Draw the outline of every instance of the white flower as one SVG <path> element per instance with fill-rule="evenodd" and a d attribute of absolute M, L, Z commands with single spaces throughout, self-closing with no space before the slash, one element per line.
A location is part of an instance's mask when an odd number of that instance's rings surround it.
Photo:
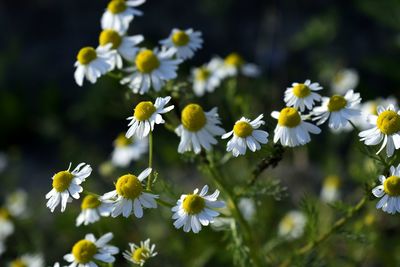
<path fill-rule="evenodd" d="M 310 123 L 304 121 L 300 113 L 295 108 L 287 107 L 278 112 L 274 110 L 271 114 L 272 117 L 278 120 L 278 123 L 274 131 L 274 143 L 280 142 L 283 146 L 295 147 L 298 146 L 303 145 L 311 141 L 310 134 L 308 133 L 318 134 L 321 132 L 320 128 Z"/>
<path fill-rule="evenodd" d="M 36 267 L 43 267 L 44 265 L 44 260 L 42 255 L 38 254 L 25 254 L 11 262 L 10 263 L 8 266 L 11 267 L 17 266 Z"/>
<path fill-rule="evenodd" d="M 53 266 L 54 267 L 60 267 L 60 264 L 57 262 L 55 262 Z"/>
<path fill-rule="evenodd" d="M 14 225 L 12 221 L 11 220 L 11 215 L 8 209 L 4 208 L 0 208 L 0 241 L 3 241 L 8 237 L 14 233 Z"/>
<path fill-rule="evenodd" d="M 370 128 L 374 125 L 370 123 L 369 118 L 370 115 L 378 115 L 377 110 L 377 106 L 382 106 L 387 107 L 385 106 L 393 105 L 395 109 L 398 109 L 398 104 L 396 98 L 392 97 L 389 97 L 385 99 L 383 98 L 379 98 L 362 103 L 361 107 L 362 119 L 358 120 L 355 120 L 354 123 L 362 129 L 365 130 Z"/>
<path fill-rule="evenodd" d="M 14 192 L 10 194 L 7 196 L 5 206 L 10 213 L 13 217 L 20 217 L 26 214 L 27 210 L 27 194 L 24 190 L 20 189 L 19 189 Z"/>
<path fill-rule="evenodd" d="M 202 229 L 202 225 L 207 226 L 211 223 L 213 223 L 214 217 L 218 217 L 219 213 L 212 208 L 221 208 L 225 207 L 225 201 L 216 201 L 219 195 L 219 191 L 217 189 L 213 194 L 206 196 L 208 191 L 208 187 L 206 184 L 201 191 L 198 195 L 198 189 L 194 190 L 193 194 L 186 195 L 182 195 L 175 206 L 172 209 L 173 214 L 172 219 L 175 220 L 174 225 L 177 229 L 182 227 L 185 232 L 193 231 L 193 233 L 198 233 Z"/>
<path fill-rule="evenodd" d="M 181 59 L 172 59 L 173 51 L 164 49 L 159 52 L 156 48 L 154 51 L 146 49 L 142 49 L 135 57 L 135 67 L 127 68 L 126 70 L 133 73 L 121 80 L 121 84 L 128 84 L 128 86 L 135 93 L 143 94 L 149 91 L 151 87 L 158 92 L 164 85 L 166 81 L 176 78 L 178 65 L 181 63 Z"/>
<path fill-rule="evenodd" d="M 390 177 L 385 177 L 384 175 L 380 175 L 379 178 L 381 185 L 375 187 L 372 191 L 373 195 L 378 198 L 381 198 L 379 202 L 377 203 L 376 208 L 381 209 L 385 212 L 391 214 L 395 214 L 396 212 L 400 213 L 400 163 L 396 168 L 393 166 L 390 167 Z"/>
<path fill-rule="evenodd" d="M 339 186 L 340 188 L 340 179 L 338 176 L 334 175 L 329 175 L 331 176 L 326 177 L 323 183 L 323 184 L 320 196 L 323 201 L 327 203 L 331 203 L 338 200 L 340 195 Z"/>
<path fill-rule="evenodd" d="M 104 48 L 111 43 L 111 49 L 116 50 L 112 57 L 113 68 L 116 67 L 119 69 L 121 69 L 123 65 L 123 59 L 129 61 L 133 61 L 139 49 L 137 45 L 143 41 L 144 39 L 142 35 L 127 36 L 123 35 L 116 31 L 112 29 L 106 29 L 101 32 L 99 39 L 99 45 Z"/>
<path fill-rule="evenodd" d="M 126 250 L 123 254 L 124 258 L 128 261 L 138 265 L 143 266 L 148 259 L 157 255 L 157 252 L 154 252 L 155 248 L 155 244 L 150 245 L 150 239 L 148 239 L 143 242 L 143 241 L 140 242 L 140 246 L 137 246 L 137 245 L 133 243 L 129 243 L 129 250 Z"/>
<path fill-rule="evenodd" d="M 225 133 L 224 129 L 223 129 L 217 125 L 221 123 L 217 112 L 217 108 L 214 108 L 208 112 L 204 112 L 201 106 L 196 104 L 189 104 L 182 110 L 181 119 L 182 124 L 175 129 L 176 134 L 182 138 L 178 147 L 178 152 L 182 153 L 193 150 L 196 154 L 200 153 L 202 147 L 207 150 L 211 150 L 211 145 L 217 144 L 217 140 L 213 137 L 217 135 L 219 136 Z"/>
<path fill-rule="evenodd" d="M 50 192 L 46 194 L 46 199 L 49 199 L 46 205 L 49 209 L 53 212 L 56 207 L 61 203 L 61 212 L 64 212 L 68 201 L 72 198 L 79 199 L 80 195 L 79 195 L 84 189 L 79 185 L 85 181 L 87 177 L 89 177 L 92 171 L 92 168 L 84 163 L 81 163 L 70 173 L 71 163 L 68 170 L 59 172 L 52 177 L 53 182 L 52 183 L 53 188 Z"/>
<path fill-rule="evenodd" d="M 319 107 L 315 107 L 311 113 L 315 116 L 312 120 L 318 120 L 317 125 L 321 125 L 322 124 L 329 119 L 328 127 L 336 130 L 340 128 L 344 128 L 348 125 L 348 121 L 355 118 L 360 116 L 361 113 L 357 106 L 361 101 L 360 94 L 358 93 L 354 93 L 352 89 L 346 92 L 344 97 L 340 95 L 335 95 L 329 98 L 324 96 L 322 99 L 322 105 Z"/>
<path fill-rule="evenodd" d="M 242 198 L 239 200 L 238 207 L 243 215 L 244 218 L 249 221 L 253 218 L 256 212 L 256 208 L 254 200 L 250 198 Z"/>
<path fill-rule="evenodd" d="M 292 83 L 292 87 L 286 88 L 284 100 L 287 106 L 295 108 L 303 112 L 307 106 L 307 109 L 311 110 L 314 104 L 314 101 L 320 101 L 321 96 L 313 91 L 318 91 L 324 89 L 319 84 L 315 82 L 313 83 L 309 80 L 307 80 L 303 83 Z"/>
<path fill-rule="evenodd" d="M 111 45 L 103 47 L 98 47 L 96 50 L 92 47 L 85 47 L 80 50 L 77 56 L 77 60 L 74 65 L 76 68 L 74 75 L 75 80 L 78 85 L 82 87 L 85 76 L 91 83 L 95 83 L 99 77 L 112 70 L 114 66 L 113 59 L 115 52 L 114 50 L 110 50 Z"/>
<path fill-rule="evenodd" d="M 112 165 L 120 167 L 127 167 L 132 160 L 138 160 L 144 154 L 148 151 L 148 142 L 147 138 L 141 139 L 133 140 L 133 138 L 126 138 L 125 134 L 121 133 L 114 142 L 114 149 L 112 153 Z"/>
<path fill-rule="evenodd" d="M 139 139 L 145 138 L 154 128 L 154 124 L 161 124 L 165 122 L 161 115 L 170 111 L 175 107 L 173 105 L 165 107 L 171 99 L 171 96 L 164 97 L 166 98 L 158 97 L 154 104 L 150 101 L 143 101 L 136 105 L 133 116 L 126 118 L 130 121 L 128 125 L 129 128 L 126 134 L 126 138 L 130 138 L 134 135 Z"/>
<path fill-rule="evenodd" d="M 196 96 L 203 96 L 205 92 L 213 92 L 221 83 L 221 78 L 218 72 L 219 63 L 217 59 L 212 59 L 209 63 L 202 66 L 198 68 L 192 69 L 193 89 Z"/>
<path fill-rule="evenodd" d="M 220 65 L 218 71 L 220 77 L 224 79 L 224 78 L 231 77 L 238 75 L 239 73 L 249 77 L 256 77 L 260 75 L 260 72 L 259 67 L 254 64 L 250 63 L 246 63 L 242 57 L 239 54 L 235 53 L 231 53 L 223 60 L 219 58 L 217 59 L 220 61 Z"/>
<path fill-rule="evenodd" d="M 141 6 L 146 0 L 111 0 L 108 5 L 107 8 L 102 17 L 101 20 L 102 29 L 113 29 L 119 32 L 126 32 L 128 28 L 130 23 L 134 18 L 134 16 L 142 16 L 143 12 L 133 7 Z"/>
<path fill-rule="evenodd" d="M 386 153 L 389 158 L 394 154 L 394 150 L 400 148 L 400 111 L 396 111 L 393 105 L 389 105 L 386 109 L 382 106 L 378 106 L 377 110 L 378 116 L 372 115 L 369 116 L 369 120 L 372 125 L 372 128 L 359 133 L 360 140 L 364 142 L 366 146 L 367 145 L 377 145 L 383 141 L 382 145 L 377 154 L 378 154 L 386 147 Z"/>
<path fill-rule="evenodd" d="M 184 31 L 177 29 L 173 29 L 172 32 L 168 38 L 159 42 L 167 48 L 171 48 L 178 57 L 184 60 L 194 57 L 194 52 L 202 47 L 203 40 L 201 37 L 201 32 L 197 31 L 193 31 L 193 29 L 188 29 Z"/>
<path fill-rule="evenodd" d="M 70 263 L 67 267 L 97 267 L 96 262 L 105 263 L 112 263 L 115 261 L 115 257 L 112 255 L 119 253 L 119 249 L 114 246 L 108 245 L 108 243 L 113 237 L 113 233 L 108 233 L 101 236 L 97 241 L 93 234 L 86 234 L 85 238 L 75 243 L 70 254 L 66 254 L 63 259 Z"/>
<path fill-rule="evenodd" d="M 79 226 L 83 224 L 86 225 L 94 223 L 100 220 L 100 216 L 109 216 L 112 210 L 112 204 L 110 203 L 106 203 L 100 200 L 99 197 L 92 195 L 87 195 L 83 200 L 81 206 L 81 212 L 78 216 L 76 220 L 76 226 Z"/>
<path fill-rule="evenodd" d="M 255 120 L 251 121 L 243 117 L 234 124 L 233 130 L 223 135 L 222 134 L 222 139 L 228 138 L 232 135 L 234 136 L 228 141 L 227 146 L 227 150 L 228 152 L 232 151 L 233 156 L 245 155 L 247 147 L 254 152 L 261 149 L 261 144 L 266 144 L 268 141 L 268 134 L 266 131 L 256 130 L 262 125 L 266 123 L 262 120 L 264 114 L 260 114 Z"/>
<path fill-rule="evenodd" d="M 157 204 L 156 200 L 158 196 L 144 191 L 145 189 L 142 184 L 142 183 L 150 174 L 152 170 L 151 168 L 147 168 L 137 177 L 131 174 L 127 174 L 120 177 L 115 184 L 116 190 L 104 194 L 101 200 L 108 202 L 113 204 L 111 215 L 112 217 L 116 217 L 121 214 L 125 217 L 129 217 L 133 213 L 137 218 L 141 218 L 143 215 L 143 208 L 157 208 Z"/>
<path fill-rule="evenodd" d="M 302 212 L 294 210 L 289 212 L 284 216 L 279 225 L 278 235 L 290 240 L 296 239 L 302 236 L 303 235 L 305 226 L 307 221 L 305 216 Z"/>
<path fill-rule="evenodd" d="M 351 89 L 355 89 L 358 84 L 359 80 L 359 77 L 357 71 L 353 69 L 343 69 L 338 72 L 337 72 L 332 80 L 331 85 L 333 92 L 338 94 L 342 94 L 346 92 L 347 90 Z"/>

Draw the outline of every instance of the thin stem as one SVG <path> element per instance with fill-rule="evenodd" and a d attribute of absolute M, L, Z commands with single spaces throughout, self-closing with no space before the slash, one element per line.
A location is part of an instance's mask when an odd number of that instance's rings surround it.
<path fill-rule="evenodd" d="M 149 141 L 149 156 L 148 167 L 151 168 L 152 168 L 153 160 L 153 140 L 152 131 L 150 131 L 148 139 Z M 147 187 L 146 189 L 150 191 L 151 190 L 151 186 L 152 182 L 153 170 L 149 175 L 147 183 Z"/>
<path fill-rule="evenodd" d="M 157 203 L 159 203 L 161 205 L 171 208 L 175 205 L 173 204 L 161 199 L 156 199 Z"/>

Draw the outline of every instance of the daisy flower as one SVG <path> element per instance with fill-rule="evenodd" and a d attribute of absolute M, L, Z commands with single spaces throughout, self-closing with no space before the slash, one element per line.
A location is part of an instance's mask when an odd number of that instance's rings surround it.
<path fill-rule="evenodd" d="M 123 65 L 123 59 L 129 61 L 133 61 L 139 49 L 137 45 L 143 41 L 144 39 L 142 35 L 126 36 L 112 29 L 104 29 L 100 34 L 99 39 L 99 43 L 100 47 L 105 47 L 110 44 L 112 45 L 111 48 L 117 52 L 113 54 L 112 60 L 114 69 L 115 65 L 118 69 L 121 69 Z"/>
<path fill-rule="evenodd" d="M 198 68 L 193 69 L 192 71 L 193 89 L 196 96 L 203 96 L 205 92 L 212 92 L 219 86 L 221 82 L 221 78 L 218 74 L 218 68 L 219 64 L 217 60 L 213 59 L 208 63 Z"/>
<path fill-rule="evenodd" d="M 220 192 L 217 189 L 213 194 L 206 196 L 208 191 L 208 187 L 206 184 L 198 195 L 198 189 L 194 190 L 193 194 L 183 195 L 181 196 L 176 205 L 172 209 L 173 214 L 172 219 L 175 220 L 174 225 L 177 229 L 183 228 L 184 231 L 187 232 L 193 231 L 193 233 L 198 233 L 202 229 L 202 225 L 206 226 L 213 222 L 215 217 L 219 216 L 219 212 L 212 209 L 215 208 L 221 208 L 225 207 L 225 201 L 217 201 Z"/>
<path fill-rule="evenodd" d="M 134 18 L 134 16 L 140 16 L 144 13 L 138 9 L 134 8 L 143 4 L 146 0 L 111 0 L 108 5 L 106 10 L 101 19 L 102 29 L 113 29 L 119 32 L 126 32 L 128 28 L 130 23 Z"/>
<path fill-rule="evenodd" d="M 109 203 L 102 202 L 99 198 L 99 197 L 92 195 L 87 195 L 83 200 L 81 206 L 81 212 L 78 216 L 76 220 L 76 226 L 79 226 L 83 224 L 86 225 L 96 222 L 100 220 L 100 216 L 109 216 L 111 212 L 113 206 Z"/>
<path fill-rule="evenodd" d="M 305 215 L 302 212 L 294 210 L 287 213 L 283 218 L 279 224 L 278 234 L 280 236 L 290 240 L 296 239 L 302 236 L 304 232 L 305 225 L 307 220 Z"/>
<path fill-rule="evenodd" d="M 148 142 L 147 138 L 141 139 L 133 140 L 133 138 L 126 138 L 125 134 L 121 133 L 114 142 L 114 149 L 112 153 L 112 165 L 120 167 L 127 167 L 132 160 L 138 160 L 143 154 L 147 153 L 148 149 Z"/>
<path fill-rule="evenodd" d="M 274 143 L 280 142 L 283 146 L 295 147 L 298 146 L 303 145 L 311 141 L 310 134 L 308 133 L 318 134 L 322 131 L 318 127 L 310 123 L 304 121 L 300 113 L 295 108 L 287 107 L 278 112 L 274 110 L 271 114 L 272 117 L 278 120 L 278 123 L 274 131 Z"/>
<path fill-rule="evenodd" d="M 167 48 L 172 49 L 178 58 L 185 60 L 194 57 L 194 52 L 202 47 L 203 40 L 202 37 L 202 33 L 198 31 L 193 31 L 193 29 L 181 30 L 177 29 L 173 29 L 171 35 L 166 39 L 159 42 Z"/>
<path fill-rule="evenodd" d="M 6 200 L 5 205 L 7 209 L 13 217 L 18 217 L 22 216 L 27 213 L 27 194 L 24 190 L 20 189 L 19 189 L 14 192 L 10 194 L 6 197 Z"/>
<path fill-rule="evenodd" d="M 70 263 L 67 267 L 97 267 L 96 262 L 103 263 L 114 263 L 115 259 L 114 255 L 119 253 L 119 249 L 114 246 L 108 245 L 108 243 L 113 237 L 113 233 L 108 233 L 101 236 L 97 241 L 93 234 L 86 234 L 85 238 L 75 243 L 72 249 L 71 253 L 65 255 L 63 259 Z"/>
<path fill-rule="evenodd" d="M 84 77 L 93 84 L 97 81 L 97 79 L 106 73 L 112 70 L 114 66 L 113 63 L 113 58 L 116 51 L 110 50 L 110 45 L 103 47 L 98 47 L 96 50 L 92 47 L 85 47 L 80 50 L 77 55 L 77 60 L 74 65 L 76 69 L 74 73 L 75 82 L 80 86 L 84 85 L 83 84 Z"/>
<path fill-rule="evenodd" d="M 52 177 L 53 182 L 52 183 L 53 188 L 50 192 L 46 194 L 46 199 L 49 199 L 46 205 L 49 209 L 53 212 L 56 207 L 61 203 L 61 213 L 65 210 L 68 200 L 72 198 L 79 199 L 80 195 L 79 195 L 84 189 L 79 185 L 85 181 L 87 177 L 89 177 L 93 169 L 88 165 L 84 163 L 80 163 L 72 172 L 70 172 L 71 164 L 67 170 L 59 172 Z"/>
<path fill-rule="evenodd" d="M 386 106 L 393 105 L 395 109 L 398 109 L 398 104 L 396 98 L 392 97 L 389 97 L 385 99 L 383 98 L 379 98 L 362 103 L 361 108 L 361 113 L 362 119 L 354 121 L 354 123 L 362 129 L 365 130 L 371 128 L 372 124 L 370 123 L 369 118 L 370 115 L 374 115 L 378 116 L 377 109 L 378 106 Z"/>
<path fill-rule="evenodd" d="M 156 200 L 159 196 L 149 193 L 145 192 L 142 182 L 149 176 L 152 170 L 151 168 L 147 168 L 137 177 L 131 174 L 127 174 L 120 177 L 115 184 L 116 190 L 104 194 L 101 200 L 108 202 L 113 204 L 111 215 L 112 217 L 116 217 L 121 214 L 125 217 L 129 217 L 133 213 L 137 218 L 141 218 L 143 215 L 143 208 L 157 208 L 157 204 Z"/>
<path fill-rule="evenodd" d="M 217 112 L 217 108 L 214 108 L 208 112 L 204 112 L 202 107 L 197 104 L 189 104 L 182 110 L 181 119 L 182 124 L 175 129 L 176 134 L 182 138 L 178 147 L 178 152 L 182 153 L 193 150 L 196 154 L 200 153 L 202 147 L 207 150 L 211 150 L 211 145 L 217 144 L 217 140 L 213 137 L 217 135 L 219 136 L 225 133 L 224 129 L 223 129 L 217 125 L 221 123 Z"/>
<path fill-rule="evenodd" d="M 164 49 L 160 51 L 156 50 L 143 49 L 135 56 L 135 66 L 125 70 L 133 72 L 129 75 L 121 80 L 121 84 L 127 84 L 130 89 L 135 93 L 143 94 L 149 91 L 151 87 L 158 92 L 164 85 L 166 81 L 176 78 L 178 65 L 181 63 L 181 59 L 172 59 L 173 51 Z"/>
<path fill-rule="evenodd" d="M 11 267 L 21 267 L 19 266 L 28 267 L 43 267 L 44 265 L 44 260 L 42 256 L 38 254 L 26 254 L 12 261 L 8 266 Z"/>
<path fill-rule="evenodd" d="M 228 152 L 232 151 L 233 156 L 245 155 L 247 146 L 253 152 L 261 149 L 260 143 L 265 145 L 268 141 L 268 134 L 266 131 L 258 130 L 259 127 L 265 123 L 262 119 L 264 114 L 260 114 L 255 120 L 251 121 L 243 117 L 234 124 L 233 130 L 221 136 L 223 140 L 233 135 L 233 137 L 228 141 L 227 146 L 227 150 Z"/>
<path fill-rule="evenodd" d="M 332 129 L 336 130 L 340 128 L 344 128 L 348 125 L 348 121 L 352 119 L 361 115 L 361 113 L 357 106 L 361 101 L 360 94 L 358 93 L 354 93 L 353 90 L 348 90 L 345 96 L 337 95 L 333 95 L 331 98 L 325 97 L 322 98 L 322 105 L 319 107 L 315 107 L 311 113 L 315 116 L 312 120 L 318 120 L 317 125 L 321 125 L 322 124 L 329 119 L 328 126 Z"/>
<path fill-rule="evenodd" d="M 150 239 L 146 239 L 148 240 L 142 241 L 140 242 L 140 246 L 137 246 L 137 245 L 133 243 L 129 243 L 129 250 L 126 250 L 123 254 L 124 258 L 128 261 L 138 265 L 143 266 L 148 259 L 157 255 L 157 252 L 154 252 L 155 248 L 155 244 L 150 245 Z"/>
<path fill-rule="evenodd" d="M 339 177 L 335 175 L 330 175 L 324 179 L 320 197 L 326 203 L 331 203 L 338 200 L 340 195 L 339 187 L 341 182 Z"/>
<path fill-rule="evenodd" d="M 381 209 L 385 212 L 391 214 L 395 214 L 396 212 L 400 213 L 400 163 L 396 168 L 393 166 L 390 167 L 390 177 L 385 177 L 384 175 L 380 175 L 379 178 L 381 185 L 376 186 L 372 191 L 373 195 L 378 198 L 381 198 L 379 202 L 377 203 L 376 208 Z"/>
<path fill-rule="evenodd" d="M 307 109 L 311 110 L 314 104 L 314 101 L 320 101 L 321 96 L 313 91 L 318 91 L 324 89 L 317 82 L 311 83 L 311 80 L 307 80 L 303 83 L 292 83 L 292 87 L 286 88 L 284 100 L 287 106 L 295 108 L 303 112 L 307 106 Z"/>
<path fill-rule="evenodd" d="M 237 53 L 230 53 L 224 60 L 220 59 L 220 61 L 219 74 L 221 78 L 232 77 L 237 75 L 240 73 L 246 76 L 251 77 L 255 77 L 259 76 L 260 72 L 259 67 L 254 64 L 244 62 L 246 61 Z"/>
<path fill-rule="evenodd" d="M 331 87 L 334 93 L 341 94 L 345 93 L 348 89 L 355 89 L 358 84 L 359 80 L 359 76 L 356 70 L 352 69 L 343 69 L 339 71 L 338 71 L 333 78 L 331 83 Z"/>
<path fill-rule="evenodd" d="M 378 116 L 372 115 L 369 116 L 369 120 L 373 127 L 359 133 L 360 140 L 364 142 L 366 146 L 367 145 L 376 145 L 383 141 L 382 145 L 377 154 L 378 154 L 386 147 L 386 153 L 389 158 L 394 154 L 395 149 L 400 149 L 400 111 L 396 111 L 395 107 L 393 105 L 389 105 L 386 109 L 382 106 L 378 106 L 377 110 Z"/>
<path fill-rule="evenodd" d="M 130 121 L 128 125 L 129 128 L 126 134 L 126 138 L 130 138 L 134 135 L 139 139 L 145 138 L 154 128 L 154 124 L 161 124 L 165 122 L 161 115 L 170 111 L 175 107 L 173 105 L 165 107 L 171 99 L 171 96 L 164 97 L 166 98 L 158 97 L 154 104 L 150 101 L 143 101 L 136 105 L 133 116 L 126 118 Z"/>
<path fill-rule="evenodd" d="M 8 209 L 4 208 L 0 208 L 0 242 L 4 240 L 8 237 L 14 233 L 14 225 L 11 219 L 11 215 Z"/>

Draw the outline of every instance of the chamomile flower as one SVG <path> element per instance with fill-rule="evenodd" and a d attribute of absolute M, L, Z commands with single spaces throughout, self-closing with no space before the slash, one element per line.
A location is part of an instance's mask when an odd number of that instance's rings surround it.
<path fill-rule="evenodd" d="M 284 100 L 287 106 L 296 108 L 302 112 L 307 108 L 307 109 L 311 110 L 314 104 L 314 101 L 320 101 L 321 96 L 313 91 L 318 91 L 324 89 L 317 82 L 311 83 L 311 80 L 307 80 L 303 83 L 292 83 L 292 87 L 286 88 Z"/>
<path fill-rule="evenodd" d="M 156 100 L 154 104 L 150 101 L 143 101 L 136 105 L 133 116 L 126 118 L 130 121 L 128 125 L 129 128 L 126 134 L 126 138 L 130 138 L 135 135 L 138 139 L 142 139 L 146 137 L 154 128 L 154 124 L 161 124 L 165 122 L 161 115 L 170 111 L 175 107 L 173 105 L 165 107 L 172 98 L 168 96 L 163 98 L 159 96 Z"/>
<path fill-rule="evenodd" d="M 150 245 L 150 239 L 146 239 L 148 240 L 142 241 L 140 242 L 140 246 L 137 245 L 133 243 L 129 243 L 129 250 L 126 250 L 123 254 L 124 258 L 128 261 L 138 265 L 143 266 L 148 259 L 152 257 L 155 257 L 158 253 L 154 251 L 155 249 L 155 244 Z"/>
<path fill-rule="evenodd" d="M 127 174 L 119 177 L 115 185 L 116 189 L 103 195 L 100 199 L 113 204 L 111 215 L 112 217 L 116 217 L 122 214 L 125 217 L 129 217 L 133 213 L 137 218 L 141 218 L 143 215 L 143 208 L 157 208 L 157 204 L 156 200 L 159 196 L 149 193 L 145 192 L 145 188 L 143 187 L 142 183 L 150 174 L 152 170 L 151 168 L 147 168 L 141 173 L 137 177 L 132 174 Z"/>
<path fill-rule="evenodd" d="M 352 89 L 346 92 L 345 96 L 337 95 L 333 95 L 331 98 L 325 97 L 322 98 L 322 105 L 313 109 L 312 113 L 315 117 L 314 116 L 313 120 L 318 120 L 317 125 L 321 125 L 322 124 L 329 119 L 328 126 L 332 129 L 336 130 L 341 128 L 345 128 L 349 123 L 349 120 L 359 117 L 361 113 L 357 106 L 361 102 L 360 93 L 354 93 Z"/>
<path fill-rule="evenodd" d="M 203 96 L 207 92 L 213 92 L 221 83 L 221 78 L 218 74 L 218 69 L 219 63 L 213 58 L 209 63 L 202 66 L 198 68 L 192 69 L 193 89 L 196 96 Z"/>
<path fill-rule="evenodd" d="M 121 34 L 117 31 L 112 29 L 105 29 L 100 33 L 99 40 L 99 44 L 101 47 L 105 47 L 110 44 L 113 46 L 110 48 L 116 51 L 112 57 L 113 68 L 116 67 L 119 69 L 121 69 L 123 65 L 123 59 L 129 61 L 133 61 L 139 49 L 137 45 L 143 41 L 144 39 L 142 35 L 126 36 Z"/>
<path fill-rule="evenodd" d="M 202 229 L 202 225 L 207 226 L 214 221 L 214 218 L 218 216 L 219 212 L 215 211 L 214 208 L 221 208 L 225 207 L 225 202 L 217 200 L 220 192 L 217 189 L 213 194 L 206 196 L 208 191 L 208 187 L 206 184 L 198 195 L 198 191 L 197 187 L 192 194 L 185 194 L 181 196 L 176 205 L 172 209 L 173 214 L 172 219 L 175 220 L 174 225 L 177 229 L 183 228 L 184 231 L 187 232 L 193 231 L 193 233 L 198 233 Z"/>
<path fill-rule="evenodd" d="M 79 226 L 83 224 L 86 225 L 93 223 L 94 223 L 100 220 L 100 216 L 109 216 L 112 210 L 112 204 L 110 203 L 106 203 L 100 200 L 99 197 L 92 195 L 88 195 L 82 200 L 81 207 L 81 212 L 78 216 L 76 220 L 76 226 Z"/>
<path fill-rule="evenodd" d="M 383 106 L 378 106 L 377 110 L 378 116 L 372 115 L 369 116 L 369 120 L 372 126 L 370 129 L 363 131 L 359 133 L 360 140 L 364 142 L 367 145 L 377 145 L 383 141 L 382 145 L 377 154 L 378 154 L 386 147 L 386 153 L 389 158 L 394 154 L 395 149 L 400 149 L 400 111 L 396 111 L 395 107 L 393 105 L 389 105 L 387 108 L 381 107 Z"/>
<path fill-rule="evenodd" d="M 362 103 L 361 107 L 362 119 L 358 120 L 357 119 L 354 123 L 362 129 L 365 130 L 372 127 L 370 126 L 374 125 L 370 123 L 369 118 L 370 115 L 378 115 L 377 111 L 377 107 L 380 106 L 386 106 L 393 105 L 395 109 L 398 109 L 398 104 L 396 98 L 392 97 L 387 97 L 389 98 L 379 98 Z"/>
<path fill-rule="evenodd" d="M 114 142 L 114 149 L 112 153 L 112 165 L 120 167 L 127 167 L 131 161 L 140 159 L 140 157 L 148 151 L 148 142 L 147 138 L 134 140 L 133 138 L 126 138 L 125 134 L 121 133 Z"/>
<path fill-rule="evenodd" d="M 288 212 L 283 218 L 279 224 L 279 227 L 278 232 L 279 236 L 283 237 L 289 240 L 297 239 L 303 235 L 305 226 L 307 221 L 305 216 L 302 212 L 295 210 Z"/>
<path fill-rule="evenodd" d="M 52 178 L 53 182 L 52 183 L 53 189 L 46 195 L 46 199 L 49 199 L 46 205 L 49 209 L 53 212 L 56 207 L 61 203 L 61 212 L 64 212 L 68 201 L 72 198 L 79 199 L 80 195 L 79 195 L 84 189 L 79 185 L 85 181 L 87 177 L 89 177 L 93 169 L 88 165 L 84 163 L 81 163 L 70 173 L 71 163 L 68 170 L 57 172 Z"/>
<path fill-rule="evenodd" d="M 219 69 L 219 74 L 221 78 L 233 77 L 234 76 L 238 75 L 239 73 L 249 77 L 255 77 L 259 76 L 260 72 L 259 67 L 254 64 L 245 62 L 245 60 L 237 53 L 230 53 L 225 59 L 221 60 L 220 66 Z"/>
<path fill-rule="evenodd" d="M 0 208 L 0 242 L 4 240 L 8 237 L 14 233 L 14 225 L 11 219 L 11 215 L 7 208 Z"/>
<path fill-rule="evenodd" d="M 201 36 L 202 36 L 201 32 L 197 31 L 193 31 L 193 29 L 182 30 L 178 29 L 173 29 L 171 35 L 166 39 L 159 42 L 167 48 L 172 49 L 178 58 L 185 60 L 194 57 L 194 52 L 202 47 L 203 40 Z"/>
<path fill-rule="evenodd" d="M 27 199 L 28 197 L 26 191 L 22 190 L 23 189 L 19 189 L 14 192 L 10 193 L 12 194 L 7 195 L 6 199 L 5 206 L 10 213 L 13 217 L 23 217 L 27 212 Z"/>
<path fill-rule="evenodd" d="M 339 71 L 338 71 L 333 78 L 331 84 L 332 89 L 334 93 L 341 94 L 345 93 L 348 89 L 355 89 L 358 84 L 359 80 L 359 76 L 356 70 L 352 69 L 343 69 Z"/>
<path fill-rule="evenodd" d="M 303 145 L 311 141 L 310 133 L 314 134 L 318 134 L 322 131 L 318 127 L 308 122 L 303 121 L 301 114 L 295 108 L 287 107 L 278 112 L 274 110 L 271 114 L 272 117 L 278 120 L 277 126 L 274 131 L 274 143 L 280 142 L 283 146 L 295 147 L 298 146 Z"/>
<path fill-rule="evenodd" d="M 254 152 L 261 149 L 261 144 L 266 144 L 268 141 L 268 134 L 266 131 L 258 130 L 259 127 L 265 123 L 262 119 L 264 114 L 260 114 L 256 119 L 252 121 L 243 117 L 234 124 L 233 130 L 221 136 L 223 140 L 232 136 L 231 140 L 228 141 L 227 146 L 227 150 L 228 152 L 232 151 L 233 156 L 245 155 L 247 147 Z"/>
<path fill-rule="evenodd" d="M 28 267 L 43 267 L 44 265 L 44 260 L 42 255 L 38 254 L 25 254 L 20 257 L 16 259 L 9 263 L 8 267 L 21 267 L 19 266 Z"/>
<path fill-rule="evenodd" d="M 113 29 L 119 32 L 126 32 L 128 28 L 130 23 L 134 18 L 134 16 L 140 16 L 144 13 L 134 7 L 142 5 L 146 0 L 111 0 L 108 5 L 106 10 L 101 19 L 102 29 Z"/>
<path fill-rule="evenodd" d="M 178 152 L 182 153 L 193 150 L 196 154 L 200 153 L 202 147 L 207 150 L 210 150 L 213 145 L 217 144 L 217 140 L 213 136 L 219 136 L 225 133 L 224 129 L 223 129 L 217 125 L 221 123 L 217 112 L 217 108 L 214 108 L 208 112 L 204 112 L 202 107 L 197 104 L 189 104 L 182 110 L 181 117 L 181 123 L 175 130 L 176 134 L 182 138 L 178 147 Z"/>
<path fill-rule="evenodd" d="M 324 180 L 320 196 L 323 201 L 327 203 L 331 203 L 338 200 L 340 195 L 339 186 L 340 188 L 340 179 L 338 176 L 334 175 L 328 175 Z"/>
<path fill-rule="evenodd" d="M 127 84 L 130 89 L 135 93 L 143 94 L 149 91 L 151 87 L 158 92 L 164 85 L 166 81 L 176 78 L 178 65 L 181 63 L 181 59 L 172 59 L 173 51 L 164 49 L 160 51 L 156 50 L 142 49 L 136 56 L 134 62 L 135 62 L 135 66 L 131 68 L 127 68 L 126 70 L 133 73 L 121 80 L 121 84 Z"/>
<path fill-rule="evenodd" d="M 392 166 L 390 168 L 390 177 L 385 177 L 384 175 L 380 175 L 379 178 L 381 185 L 376 186 L 372 191 L 373 195 L 378 198 L 381 198 L 376 206 L 377 209 L 381 209 L 385 212 L 391 214 L 395 214 L 396 212 L 400 213 L 400 164 L 396 167 Z"/>
<path fill-rule="evenodd" d="M 75 243 L 72 248 L 71 253 L 65 255 L 63 259 L 70 263 L 67 267 L 97 267 L 96 262 L 101 263 L 114 263 L 115 259 L 114 255 L 119 253 L 119 249 L 114 246 L 108 245 L 108 241 L 109 243 L 113 237 L 113 233 L 108 233 L 101 236 L 97 241 L 93 234 L 86 234 L 85 238 Z"/>

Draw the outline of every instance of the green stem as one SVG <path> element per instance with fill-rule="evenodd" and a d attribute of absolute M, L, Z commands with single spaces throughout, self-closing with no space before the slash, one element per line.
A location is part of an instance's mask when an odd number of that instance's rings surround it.
<path fill-rule="evenodd" d="M 153 140 L 152 131 L 150 131 L 148 139 L 149 141 L 149 156 L 148 167 L 151 168 L 152 168 L 153 160 Z M 151 191 L 151 186 L 153 173 L 153 169 L 148 178 L 147 185 L 147 190 Z"/>
<path fill-rule="evenodd" d="M 170 208 L 174 207 L 174 204 L 168 202 L 161 199 L 156 199 L 157 203 L 159 204 Z"/>

